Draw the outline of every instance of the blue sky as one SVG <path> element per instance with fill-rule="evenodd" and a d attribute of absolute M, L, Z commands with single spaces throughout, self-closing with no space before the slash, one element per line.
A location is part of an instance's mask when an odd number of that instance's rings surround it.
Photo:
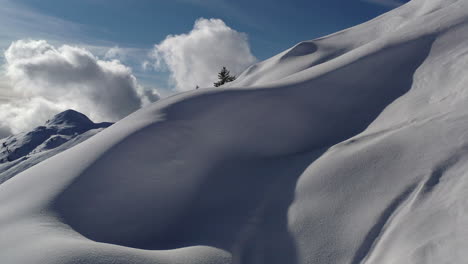
<path fill-rule="evenodd" d="M 117 47 L 133 49 L 132 55 L 127 57 L 126 63 L 131 66 L 141 81 L 149 85 L 166 86 L 167 75 L 158 72 L 150 74 L 140 71 L 139 62 L 152 46 L 164 40 L 168 35 L 185 33 L 191 30 L 195 20 L 201 17 L 221 19 L 230 27 L 237 31 L 246 33 L 253 55 L 262 60 L 272 56 L 303 40 L 313 39 L 366 21 L 398 6 L 403 0 L 297 0 L 293 1 L 279 0 L 237 0 L 233 1 L 223 0 L 78 0 L 0 0 L 4 9 L 8 9 L 19 20 L 23 14 L 22 22 L 9 21 L 13 28 L 0 28 L 2 30 L 15 31 L 9 34 L 0 32 L 0 48 L 6 49 L 11 41 L 18 39 L 45 39 L 52 43 L 80 44 L 98 47 Z M 3 25 L 8 18 L 4 16 L 0 21 Z"/>
<path fill-rule="evenodd" d="M 0 0 L 0 89 L 0 134 L 22 131 L 36 125 L 61 110 L 72 108 L 86 114 L 97 121 L 115 121 L 150 102 L 174 93 L 193 89 L 198 85 L 202 88 L 211 87 L 220 66 L 226 66 L 236 74 L 255 62 L 269 58 L 301 41 L 313 39 L 362 23 L 401 5 L 403 0 L 169 0 Z M 103 94 L 112 94 L 114 100 L 96 101 Z M 120 108 L 116 109 L 115 100 L 120 100 Z"/>
<path fill-rule="evenodd" d="M 260 59 L 265 59 L 291 46 L 300 41 L 319 37 L 361 23 L 379 15 L 395 7 L 391 1 L 335 0 L 298 0 L 294 1 L 276 0 L 238 0 L 232 1 L 220 0 L 82 0 L 14 0 L 20 10 L 20 4 L 34 12 L 68 21 L 80 26 L 81 34 L 85 34 L 86 38 L 98 40 L 104 43 L 112 43 L 116 45 L 127 47 L 148 48 L 164 39 L 167 35 L 184 33 L 191 29 L 195 20 L 200 17 L 221 19 L 234 29 L 248 34 L 253 53 Z"/>

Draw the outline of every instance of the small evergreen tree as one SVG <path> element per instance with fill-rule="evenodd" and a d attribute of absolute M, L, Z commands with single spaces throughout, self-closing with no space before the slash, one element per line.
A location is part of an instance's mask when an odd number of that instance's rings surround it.
<path fill-rule="evenodd" d="M 218 73 L 218 77 L 219 81 L 215 83 L 214 84 L 215 87 L 218 87 L 226 83 L 234 81 L 236 78 L 236 76 L 232 76 L 230 75 L 230 71 L 227 70 L 226 67 L 223 67 L 221 71 Z"/>

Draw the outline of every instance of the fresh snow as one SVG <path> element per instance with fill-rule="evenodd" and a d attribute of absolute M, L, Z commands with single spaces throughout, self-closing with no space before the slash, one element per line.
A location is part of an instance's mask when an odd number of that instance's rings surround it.
<path fill-rule="evenodd" d="M 272 58 L 251 67 L 225 88 L 201 89 L 167 98 L 138 111 L 82 143 L 40 163 L 0 185 L 0 259 L 2 263 L 27 264 L 44 263 L 183 264 L 218 264 L 299 263 L 316 264 L 465 263 L 468 256 L 468 107 L 468 0 L 413 0 L 407 4 L 364 24 L 315 40 L 303 42 Z"/>

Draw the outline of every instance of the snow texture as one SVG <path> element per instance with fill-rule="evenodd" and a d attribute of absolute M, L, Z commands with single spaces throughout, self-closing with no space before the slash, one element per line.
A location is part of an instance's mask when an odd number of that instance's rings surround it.
<path fill-rule="evenodd" d="M 316 264 L 465 263 L 468 258 L 468 180 L 466 172 L 468 168 L 468 0 L 414 0 L 405 5 L 364 24 L 318 39 L 304 42 L 268 60 L 252 66 L 226 87 L 192 91 L 167 98 L 138 111 L 86 141 L 23 172 L 0 186 L 0 258 L 3 263 L 28 264 L 38 263 L 59 264 L 69 263 L 158 264 L 188 263 L 281 264 L 287 263 Z"/>

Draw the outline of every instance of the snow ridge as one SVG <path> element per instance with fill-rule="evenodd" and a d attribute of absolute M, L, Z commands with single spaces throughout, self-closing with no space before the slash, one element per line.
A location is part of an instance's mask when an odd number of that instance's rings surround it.
<path fill-rule="evenodd" d="M 7 263 L 72 263 L 159 264 L 163 263 L 306 264 L 341 263 L 385 264 L 462 263 L 467 259 L 468 223 L 468 156 L 466 150 L 468 143 L 468 76 L 468 1 L 414 0 L 407 4 L 364 24 L 318 39 L 304 42 L 270 59 L 253 66 L 224 88 L 196 90 L 167 98 L 138 111 L 86 141 L 23 172 L 0 186 L 0 257 Z"/>

